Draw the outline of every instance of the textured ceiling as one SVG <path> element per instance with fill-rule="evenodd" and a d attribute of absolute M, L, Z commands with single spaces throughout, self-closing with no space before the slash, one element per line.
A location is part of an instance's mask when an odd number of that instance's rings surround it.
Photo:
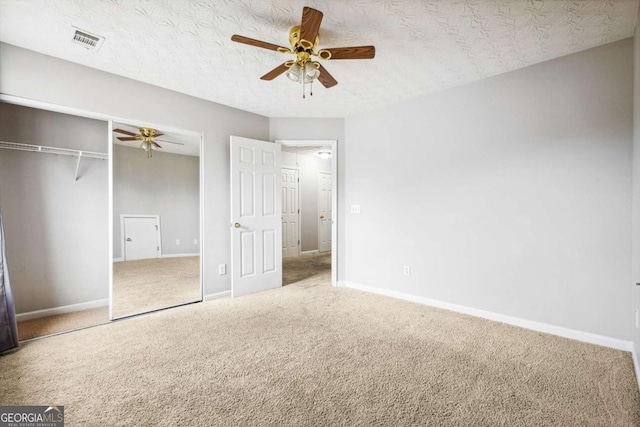
<path fill-rule="evenodd" d="M 177 91 L 271 117 L 343 117 L 445 88 L 462 84 L 632 36 L 639 0 L 431 0 L 327 0 L 323 1 L 257 0 L 0 0 L 0 40 L 15 45 Z M 279 53 L 230 42 L 234 33 L 286 46 L 289 28 L 300 23 L 302 6 L 311 6 L 325 13 L 320 32 L 320 48 L 371 44 L 376 46 L 376 58 L 372 60 L 322 62 L 340 84 L 330 89 L 314 84 L 314 96 L 301 99 L 301 87 L 282 76 L 269 83 L 258 78 L 290 57 Z M 99 51 L 89 51 L 71 42 L 73 25 L 107 38 Z"/>

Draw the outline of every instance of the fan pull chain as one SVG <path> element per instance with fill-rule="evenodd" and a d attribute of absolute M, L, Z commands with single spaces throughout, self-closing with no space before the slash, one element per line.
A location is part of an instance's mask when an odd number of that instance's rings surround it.
<path fill-rule="evenodd" d="M 305 93 L 305 82 L 304 73 L 303 76 L 302 82 L 303 92 L 303 99 L 305 99 L 306 98 Z"/>
<path fill-rule="evenodd" d="M 310 96 L 313 96 L 313 81 L 311 81 L 310 86 Z"/>

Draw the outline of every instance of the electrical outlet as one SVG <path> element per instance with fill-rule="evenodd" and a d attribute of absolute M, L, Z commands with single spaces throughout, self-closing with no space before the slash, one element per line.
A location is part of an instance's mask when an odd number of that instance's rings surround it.
<path fill-rule="evenodd" d="M 180 245 L 181 243 L 180 239 L 176 239 L 176 245 Z"/>
<path fill-rule="evenodd" d="M 196 245 L 198 244 L 198 240 L 197 239 L 193 239 L 193 244 Z"/>
<path fill-rule="evenodd" d="M 403 275 L 406 276 L 411 276 L 411 267 L 410 265 L 406 265 L 404 266 L 403 267 Z"/>
<path fill-rule="evenodd" d="M 352 204 L 350 210 L 352 214 L 360 214 L 361 212 L 361 205 L 357 204 Z"/>
<path fill-rule="evenodd" d="M 219 264 L 218 271 L 220 276 L 221 275 L 225 275 L 226 273 L 226 264 Z"/>

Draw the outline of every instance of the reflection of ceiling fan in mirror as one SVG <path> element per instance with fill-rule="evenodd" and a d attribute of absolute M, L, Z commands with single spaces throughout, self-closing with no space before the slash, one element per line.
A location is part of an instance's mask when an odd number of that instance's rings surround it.
<path fill-rule="evenodd" d="M 148 153 L 148 158 L 152 158 L 152 151 L 163 148 L 157 142 L 176 144 L 177 145 L 184 145 L 183 143 L 158 139 L 156 138 L 165 134 L 159 133 L 156 129 L 143 127 L 139 128 L 140 133 L 138 134 L 121 129 L 115 129 L 112 131 L 130 136 L 126 137 L 122 137 L 118 136 L 117 139 L 121 141 L 141 141 L 140 147 Z"/>

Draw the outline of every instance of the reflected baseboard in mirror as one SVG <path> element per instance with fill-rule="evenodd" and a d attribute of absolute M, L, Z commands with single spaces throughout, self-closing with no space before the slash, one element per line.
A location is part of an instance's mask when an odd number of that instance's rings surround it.
<path fill-rule="evenodd" d="M 111 318 L 115 319 L 195 302 L 202 301 L 201 254 L 201 144 L 202 138 L 200 134 L 146 126 L 132 123 L 112 123 L 111 165 L 112 177 L 112 246 Z"/>
<path fill-rule="evenodd" d="M 113 264 L 113 309 L 112 314 L 114 318 L 147 312 L 201 300 L 200 283 L 200 256 L 195 256 L 185 257 L 158 258 L 119 262 Z"/>

